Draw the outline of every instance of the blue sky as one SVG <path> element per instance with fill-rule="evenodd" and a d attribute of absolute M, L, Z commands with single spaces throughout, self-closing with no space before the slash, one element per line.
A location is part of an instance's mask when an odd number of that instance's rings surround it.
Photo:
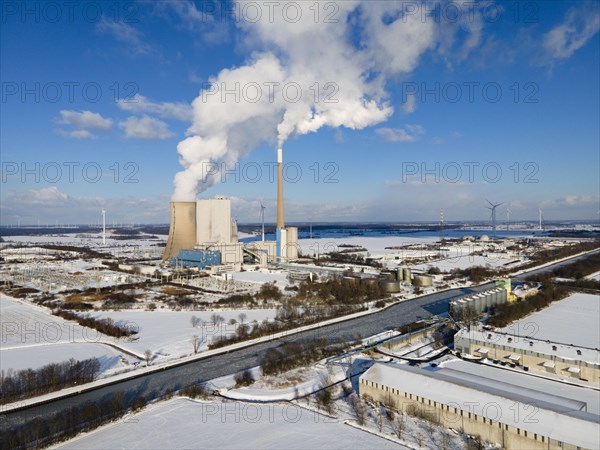
<path fill-rule="evenodd" d="M 486 220 L 485 199 L 507 203 L 513 220 L 536 219 L 540 206 L 547 220 L 597 219 L 599 207 L 599 40 L 600 14 L 598 2 L 436 2 L 319 2 L 275 2 L 272 19 L 264 2 L 74 2 L 70 9 L 61 3 L 9 2 L 2 3 L 1 52 L 2 101 L 1 105 L 2 223 L 96 223 L 103 206 L 111 222 L 167 222 L 170 197 L 186 199 L 191 195 L 233 197 L 233 213 L 240 221 L 259 221 L 259 200 L 267 204 L 266 220 L 274 221 L 276 186 L 270 176 L 279 138 L 283 143 L 286 166 L 286 216 L 289 221 L 304 221 L 309 214 L 317 221 L 391 221 L 436 220 L 442 207 L 448 220 Z M 276 89 L 274 102 L 265 101 L 268 82 L 300 85 L 303 98 L 296 104 Z M 241 97 L 200 94 L 202 89 L 219 86 L 234 90 L 238 81 Z M 247 101 L 256 83 L 263 89 L 259 102 Z M 318 101 L 314 102 L 314 83 L 319 83 Z M 177 190 L 172 180 L 181 171 Z M 229 172 L 216 173 L 217 166 Z M 293 20 L 299 10 L 303 18 Z"/>

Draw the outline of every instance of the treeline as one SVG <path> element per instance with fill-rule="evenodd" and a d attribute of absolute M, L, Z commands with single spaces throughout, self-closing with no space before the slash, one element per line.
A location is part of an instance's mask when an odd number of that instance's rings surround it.
<path fill-rule="evenodd" d="M 482 266 L 474 266 L 464 269 L 455 269 L 450 273 L 455 277 L 465 277 L 469 278 L 472 282 L 477 283 L 481 282 L 487 279 L 494 277 L 499 277 L 505 275 L 506 271 L 498 268 L 494 268 L 494 269 Z"/>
<path fill-rule="evenodd" d="M 551 283 L 547 283 L 542 290 L 536 294 L 517 301 L 513 303 L 507 303 L 491 308 L 491 315 L 488 320 L 487 324 L 496 327 L 504 327 L 512 322 L 544 308 L 554 301 L 562 299 L 568 295 L 568 290 L 560 286 L 556 286 Z"/>
<path fill-rule="evenodd" d="M 563 258 L 586 251 L 589 251 L 594 249 L 600 247 L 600 240 L 595 240 L 590 242 L 584 242 L 573 245 L 540 251 L 533 255 L 532 258 L 534 262 L 520 267 L 520 269 L 525 269 L 544 263 Z"/>
<path fill-rule="evenodd" d="M 81 405 L 68 408 L 57 413 L 36 418 L 18 425 L 2 433 L 0 437 L 0 448 L 9 449 L 42 448 L 72 438 L 81 432 L 90 431 L 109 422 L 119 419 L 127 412 L 130 406 L 127 402 L 122 392 L 110 394 L 99 400 L 87 402 Z M 147 403 L 143 397 L 138 397 L 130 403 L 134 410 L 142 407 Z"/>
<path fill-rule="evenodd" d="M 585 258 L 557 268 L 552 271 L 552 275 L 556 277 L 567 278 L 573 278 L 577 280 L 600 270 L 600 254 L 596 253 Z"/>
<path fill-rule="evenodd" d="M 54 309 L 52 314 L 68 320 L 72 320 L 83 326 L 92 328 L 102 333 L 116 338 L 127 337 L 138 333 L 137 328 L 125 326 L 115 322 L 110 318 L 97 319 L 89 315 L 79 315 L 70 311 L 59 309 Z"/>
<path fill-rule="evenodd" d="M 52 363 L 35 370 L 29 369 L 15 371 L 11 369 L 0 372 L 0 404 L 4 404 L 41 395 L 79 384 L 89 383 L 95 380 L 100 368 L 100 362 L 95 358 L 79 361 L 71 360 L 60 363 Z"/>
<path fill-rule="evenodd" d="M 332 355 L 338 354 L 349 348 L 349 340 L 340 338 L 331 343 L 324 337 L 319 339 L 313 339 L 300 342 L 289 342 L 276 349 L 272 348 L 266 351 L 260 362 L 261 371 L 265 375 L 276 375 L 301 366 L 306 366 L 314 362 Z"/>
<path fill-rule="evenodd" d="M 330 305 L 353 305 L 383 298 L 387 296 L 378 283 L 369 284 L 358 280 L 349 280 L 341 278 L 337 278 L 317 283 L 306 281 L 300 283 L 296 296 L 297 303 L 313 302 L 322 303 Z"/>

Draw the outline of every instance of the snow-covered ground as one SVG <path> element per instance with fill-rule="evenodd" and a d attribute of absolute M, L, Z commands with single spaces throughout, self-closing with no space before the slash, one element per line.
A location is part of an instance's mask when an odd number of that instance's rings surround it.
<path fill-rule="evenodd" d="M 101 364 L 101 375 L 107 375 L 121 367 L 121 353 L 102 342 L 115 342 L 115 340 L 92 329 L 83 327 L 74 322 L 65 320 L 59 317 L 51 315 L 48 309 L 15 299 L 2 294 L 0 300 L 0 369 L 7 370 L 11 368 L 16 370 L 29 368 L 36 369 L 52 362 L 63 362 L 72 358 L 79 360 L 95 357 L 99 359 Z M 130 359 L 123 355 L 125 359 Z"/>
<path fill-rule="evenodd" d="M 271 271 L 265 270 L 263 271 L 253 271 L 237 272 L 233 274 L 233 279 L 237 281 L 242 281 L 258 283 L 274 283 L 281 289 L 285 288 L 288 284 L 287 273 L 283 271 Z"/>
<path fill-rule="evenodd" d="M 562 300 L 553 303 L 548 307 L 538 312 L 532 314 L 506 327 L 502 331 L 523 336 L 527 336 L 538 339 L 591 348 L 600 348 L 600 328 L 597 321 L 600 316 L 600 297 L 596 295 L 577 293 Z"/>
<path fill-rule="evenodd" d="M 53 234 L 37 236 L 4 236 L 3 238 L 7 244 L 44 244 L 78 246 L 84 246 L 102 252 L 111 254 L 118 257 L 123 256 L 142 258 L 160 257 L 165 248 L 156 245 L 166 241 L 167 236 L 142 234 L 133 236 L 130 240 L 115 239 L 109 231 L 107 231 L 106 244 L 102 244 L 102 237 L 101 233 L 82 233 L 78 232 L 70 233 Z"/>
<path fill-rule="evenodd" d="M 45 345 L 26 347 L 19 347 L 0 350 L 0 356 L 1 358 L 0 367 L 5 370 L 8 368 L 15 370 L 20 370 L 32 368 L 38 368 L 48 364 L 66 361 L 72 358 L 79 361 L 95 357 L 100 363 L 100 374 L 107 375 L 127 365 L 127 362 L 121 363 L 122 358 L 131 362 L 138 360 L 133 357 L 128 358 L 120 352 L 106 345 L 97 343 L 63 343 L 65 344 Z"/>
<path fill-rule="evenodd" d="M 275 309 L 196 311 L 174 311 L 158 309 L 154 311 L 139 310 L 105 311 L 92 312 L 91 316 L 99 318 L 112 318 L 115 322 L 128 323 L 126 324 L 140 331 L 133 340 L 121 340 L 118 345 L 141 356 L 147 349 L 153 353 L 153 360 L 162 362 L 193 353 L 192 338 L 196 334 L 202 343 L 198 351 L 206 350 L 215 337 L 226 336 L 234 333 L 239 325 L 237 323 L 232 325 L 228 324 L 230 318 L 240 322 L 239 315 L 242 313 L 246 315 L 244 322 L 249 325 L 255 320 L 260 322 L 274 318 L 276 313 Z M 211 321 L 211 317 L 214 312 L 225 319 L 225 323 L 215 326 Z M 191 321 L 192 316 L 196 316 L 202 323 L 193 328 Z"/>
<path fill-rule="evenodd" d="M 593 280 L 598 281 L 600 282 L 600 271 L 599 271 L 585 277 L 585 279 L 589 280 Z"/>
<path fill-rule="evenodd" d="M 193 353 L 192 336 L 197 335 L 200 340 L 199 352 L 206 350 L 215 337 L 229 335 L 236 332 L 238 324 L 228 324 L 230 318 L 240 322 L 240 314 L 245 314 L 244 322 L 250 325 L 254 321 L 272 320 L 277 310 L 271 309 L 213 311 L 224 318 L 224 322 L 216 326 L 211 323 L 212 311 L 173 311 L 155 310 L 101 311 L 91 312 L 90 315 L 99 318 L 109 318 L 140 331 L 131 339 L 118 339 L 106 336 L 94 330 L 50 314 L 49 309 L 1 294 L 0 299 L 0 369 L 38 368 L 51 362 L 61 362 L 73 358 L 77 359 L 98 358 L 101 363 L 101 376 L 107 376 L 124 369 L 120 356 L 129 364 L 137 362 L 136 358 L 120 352 L 107 344 L 129 351 L 141 358 L 146 350 L 151 350 L 154 363 L 176 359 Z M 192 326 L 191 319 L 194 315 L 201 321 L 196 327 Z"/>
<path fill-rule="evenodd" d="M 431 244 L 437 241 L 438 237 L 419 237 L 419 238 L 407 236 L 372 237 L 364 236 L 348 236 L 350 237 L 336 238 L 308 239 L 300 239 L 298 243 L 304 255 L 322 254 L 350 249 L 340 245 L 352 245 L 358 248 L 364 248 L 374 257 L 400 252 L 403 251 L 385 248 L 403 246 L 411 244 Z M 421 250 L 403 250 L 408 255 L 413 254 L 418 256 Z"/>
<path fill-rule="evenodd" d="M 64 449 L 147 449 L 151 448 L 188 449 L 334 449 L 401 448 L 398 444 L 348 426 L 338 419 L 334 419 L 289 403 L 267 404 L 213 401 L 207 402 L 193 401 L 182 398 L 175 398 L 169 401 L 158 403 L 141 412 L 95 432 L 85 434 L 58 447 Z"/>

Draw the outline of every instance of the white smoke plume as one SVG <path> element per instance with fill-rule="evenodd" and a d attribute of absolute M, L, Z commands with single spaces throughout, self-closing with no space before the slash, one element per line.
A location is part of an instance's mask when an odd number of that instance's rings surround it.
<path fill-rule="evenodd" d="M 218 168 L 229 167 L 262 143 L 281 146 L 291 136 L 314 132 L 324 126 L 362 129 L 384 121 L 394 113 L 385 88 L 389 80 L 414 71 L 423 52 L 435 47 L 438 34 L 435 21 L 425 19 L 421 13 L 407 13 L 405 2 L 387 1 L 346 1 L 326 3 L 334 6 L 321 9 L 316 17 L 314 2 L 294 2 L 301 10 L 301 18 L 295 22 L 297 10 L 288 10 L 288 21 L 277 8 L 271 16 L 265 4 L 261 19 L 255 22 L 241 20 L 238 25 L 244 36 L 243 45 L 251 50 L 245 66 L 221 70 L 193 102 L 193 122 L 188 131 L 189 136 L 177 146 L 183 170 L 176 175 L 173 201 L 192 201 L 196 194 L 217 182 L 220 175 Z M 224 88 L 230 92 L 222 96 Z M 241 95 L 236 98 L 236 89 Z"/>

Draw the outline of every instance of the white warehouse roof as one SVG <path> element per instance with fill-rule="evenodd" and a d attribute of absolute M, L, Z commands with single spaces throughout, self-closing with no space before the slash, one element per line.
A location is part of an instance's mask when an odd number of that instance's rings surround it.
<path fill-rule="evenodd" d="M 423 369 L 402 364 L 388 364 L 376 363 L 363 374 L 359 379 L 379 384 L 447 405 L 454 406 L 458 404 L 460 408 L 496 422 L 500 421 L 505 424 L 585 448 L 600 448 L 600 416 L 580 410 L 586 405 L 578 401 L 497 381 L 492 379 L 474 376 L 470 379 L 459 378 L 460 372 L 438 367 Z M 529 404 L 535 404 L 539 409 L 535 410 L 535 421 L 527 420 L 532 408 L 526 409 Z M 515 414 L 515 404 L 519 405 L 522 410 Z M 495 404 L 499 407 L 488 407 Z"/>

